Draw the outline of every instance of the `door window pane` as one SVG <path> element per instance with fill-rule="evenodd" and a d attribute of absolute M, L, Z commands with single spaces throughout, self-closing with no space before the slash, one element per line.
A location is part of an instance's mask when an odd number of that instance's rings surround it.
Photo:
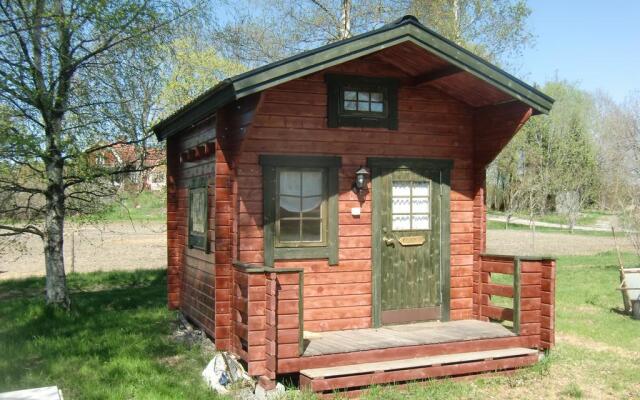
<path fill-rule="evenodd" d="M 393 215 L 392 218 L 392 229 L 397 231 L 398 230 L 410 230 L 411 228 L 411 223 L 410 216 L 408 215 Z"/>
<path fill-rule="evenodd" d="M 392 214 L 409 214 L 411 211 L 411 205 L 409 197 L 394 197 L 392 200 Z"/>
<path fill-rule="evenodd" d="M 408 182 L 398 181 L 400 182 L 393 182 L 392 192 L 392 196 L 394 197 L 401 196 L 410 196 L 411 190 L 411 184 L 412 183 Z"/>
<path fill-rule="evenodd" d="M 416 230 L 428 230 L 430 225 L 429 224 L 429 215 L 413 215 L 412 218 L 412 228 Z"/>
<path fill-rule="evenodd" d="M 412 198 L 412 205 L 411 209 L 412 213 L 416 214 L 417 213 L 423 214 L 424 213 L 429 213 L 429 199 L 427 198 L 414 198 L 416 197 Z"/>
<path fill-rule="evenodd" d="M 429 190 L 429 184 L 428 180 L 423 182 L 414 182 L 413 189 L 413 196 L 420 197 L 427 197 L 430 195 Z"/>

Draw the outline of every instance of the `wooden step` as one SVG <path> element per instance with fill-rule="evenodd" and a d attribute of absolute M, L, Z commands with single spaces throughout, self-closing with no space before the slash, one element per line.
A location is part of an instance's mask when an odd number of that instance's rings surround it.
<path fill-rule="evenodd" d="M 333 367 L 308 369 L 300 371 L 300 386 L 318 392 L 332 391 L 337 389 L 356 388 L 377 384 L 396 383 L 422 379 L 473 374 L 491 371 L 508 370 L 534 364 L 538 359 L 538 350 L 516 347 L 503 349 L 411 358 L 407 359 L 357 364 Z"/>

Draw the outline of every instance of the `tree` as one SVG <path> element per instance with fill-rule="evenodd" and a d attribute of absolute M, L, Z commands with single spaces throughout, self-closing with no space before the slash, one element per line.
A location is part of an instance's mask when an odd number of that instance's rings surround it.
<path fill-rule="evenodd" d="M 226 4 L 233 17 L 216 24 L 213 30 L 221 48 L 226 56 L 238 60 L 247 65 L 254 66 L 277 60 L 293 54 L 362 33 L 390 22 L 406 14 L 414 14 L 423 23 L 455 42 L 495 61 L 504 61 L 531 44 L 532 36 L 526 24 L 530 11 L 525 0 L 399 0 L 305 0 L 301 1 L 275 0 L 264 4 L 241 0 Z"/>
<path fill-rule="evenodd" d="M 226 59 L 215 49 L 214 44 L 207 40 L 201 32 L 188 31 L 176 38 L 168 44 L 165 50 L 167 57 L 165 61 L 162 87 L 159 97 L 159 106 L 165 115 L 179 108 L 226 77 L 232 76 L 245 71 L 245 67 L 237 62 Z"/>
<path fill-rule="evenodd" d="M 416 16 L 425 24 L 451 40 L 493 61 L 507 62 L 509 57 L 520 54 L 523 49 L 531 45 L 533 38 L 527 27 L 527 20 L 531 13 L 526 0 L 412 0 L 408 2 L 407 12 Z"/>
<path fill-rule="evenodd" d="M 638 197 L 640 190 L 640 91 L 633 91 L 621 104 L 617 104 L 603 94 L 598 94 L 598 114 L 599 118 L 598 129 L 599 153 L 603 182 L 603 203 L 607 204 L 608 208 L 617 211 L 623 226 L 638 255 L 640 255 L 640 201 Z"/>
<path fill-rule="evenodd" d="M 489 181 L 489 197 L 499 189 L 506 200 L 502 203 L 509 214 L 518 211 L 527 213 L 533 222 L 534 217 L 552 210 L 563 211 L 572 230 L 583 207 L 596 203 L 600 186 L 600 178 L 596 146 L 594 139 L 592 118 L 593 102 L 591 96 L 569 83 L 562 81 L 547 83 L 542 89 L 556 99 L 554 107 L 549 115 L 542 115 L 531 118 L 514 139 L 495 160 L 492 166 L 494 176 L 501 176 L 502 187 Z"/>
<path fill-rule="evenodd" d="M 0 211 L 0 231 L 3 236 L 33 234 L 43 238 L 46 273 L 46 302 L 50 304 L 68 308 L 70 304 L 66 283 L 63 253 L 64 222 L 68 212 L 91 208 L 109 190 L 104 178 L 143 168 L 142 161 L 117 169 L 105 168 L 95 162 L 95 156 L 104 149 L 119 143 L 144 144 L 149 134 L 148 128 L 154 109 L 150 94 L 155 88 L 152 83 L 158 80 L 153 63 L 144 63 L 154 59 L 153 53 L 169 32 L 170 23 L 188 14 L 188 9 L 164 1 L 128 0 L 106 1 L 78 0 L 5 0 L 0 3 L 0 101 L 4 115 L 0 139 L 0 192 L 5 199 Z M 140 159 L 144 158 L 144 145 L 140 153 Z"/>

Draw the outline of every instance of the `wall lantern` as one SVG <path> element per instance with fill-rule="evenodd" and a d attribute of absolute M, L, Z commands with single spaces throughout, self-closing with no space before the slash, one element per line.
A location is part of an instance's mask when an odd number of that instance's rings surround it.
<path fill-rule="evenodd" d="M 356 177 L 352 187 L 353 192 L 359 195 L 367 189 L 367 182 L 370 174 L 367 169 L 361 166 L 356 172 Z"/>

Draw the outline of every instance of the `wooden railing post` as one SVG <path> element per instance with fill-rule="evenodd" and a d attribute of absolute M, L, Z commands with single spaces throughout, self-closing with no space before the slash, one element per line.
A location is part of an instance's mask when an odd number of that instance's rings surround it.
<path fill-rule="evenodd" d="M 513 297 L 513 329 L 514 333 L 520 335 L 521 305 L 521 261 L 519 257 L 514 257 L 514 265 L 513 282 L 514 286 Z"/>
<path fill-rule="evenodd" d="M 249 375 L 260 376 L 259 382 L 264 388 L 274 384 L 280 359 L 296 359 L 304 352 L 303 332 L 304 314 L 304 277 L 303 270 L 299 268 L 277 268 L 253 265 L 235 261 L 233 265 L 237 275 L 242 277 L 238 283 L 248 282 L 247 296 L 233 300 L 238 303 L 246 299 L 248 320 L 245 330 L 243 324 L 239 324 L 233 332 L 233 343 L 241 343 L 246 338 L 248 344 L 246 352 L 239 345 L 233 348 L 237 355 L 247 362 Z M 236 310 L 236 314 L 242 315 L 244 310 Z"/>

